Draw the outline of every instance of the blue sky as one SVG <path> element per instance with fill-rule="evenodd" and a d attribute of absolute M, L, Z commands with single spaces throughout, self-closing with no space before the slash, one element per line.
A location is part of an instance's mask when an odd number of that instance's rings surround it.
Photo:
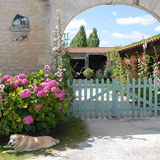
<path fill-rule="evenodd" d="M 99 47 L 107 47 L 122 46 L 127 45 L 140 40 L 144 38 L 147 38 L 160 33 L 160 23 L 151 15 L 149 13 L 137 8 L 129 6 L 121 5 L 101 5 L 103 6 L 98 6 L 87 10 L 83 12 L 78 15 L 70 22 L 65 30 L 65 33 L 69 33 L 69 43 L 75 36 L 78 31 L 80 26 L 84 24 L 87 36 L 91 33 L 93 28 L 95 27 L 97 29 L 99 38 L 101 42 Z"/>

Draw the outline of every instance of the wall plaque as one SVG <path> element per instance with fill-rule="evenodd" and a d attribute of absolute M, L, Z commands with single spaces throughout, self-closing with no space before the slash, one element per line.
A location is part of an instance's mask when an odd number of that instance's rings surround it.
<path fill-rule="evenodd" d="M 28 40 L 28 34 L 22 33 L 20 34 L 13 34 L 11 37 L 11 38 L 13 41 L 17 41 Z"/>
<path fill-rule="evenodd" d="M 24 16 L 22 16 L 18 14 L 17 14 L 13 20 L 13 21 L 10 27 L 9 26 L 9 30 L 14 32 L 17 31 L 30 31 L 29 18 Z"/>

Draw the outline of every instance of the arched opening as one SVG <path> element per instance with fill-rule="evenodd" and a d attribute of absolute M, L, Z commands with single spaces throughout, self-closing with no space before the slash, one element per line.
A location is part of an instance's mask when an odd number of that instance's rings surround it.
<path fill-rule="evenodd" d="M 73 24 L 71 24 L 77 27 L 79 22 L 81 21 L 81 24 L 86 26 L 86 30 L 89 31 L 94 27 L 96 27 L 98 22 L 102 21 L 101 25 L 108 26 L 110 27 L 111 31 L 107 27 L 106 31 L 104 28 L 96 29 L 100 32 L 99 35 L 100 37 L 100 33 L 103 37 L 106 37 L 106 39 L 100 38 L 101 40 L 101 44 L 104 44 L 103 45 L 99 47 L 112 47 L 121 45 L 124 46 L 140 40 L 144 38 L 145 39 L 154 35 L 158 34 L 159 30 L 155 31 L 156 28 L 159 24 L 159 22 L 141 8 L 136 6 L 129 7 L 128 5 L 114 5 L 114 7 L 114 9 L 109 9 L 109 7 L 113 6 L 113 5 L 102 5 L 89 9 L 75 17 L 73 20 L 75 20 Z M 90 17 L 87 18 L 92 20 L 94 23 L 92 27 L 88 27 L 87 20 L 83 19 L 80 15 L 88 11 L 88 16 L 90 13 Z M 88 67 L 95 68 L 92 66 L 96 66 L 97 61 L 94 60 L 96 55 L 91 55 L 91 53 L 88 57 L 89 57 L 89 63 Z M 94 20 L 94 16 L 90 11 L 90 10 L 94 10 L 94 11 L 97 15 L 97 16 Z M 113 39 L 112 41 L 117 43 L 108 43 L 107 40 L 112 38 Z M 134 25 L 139 25 L 139 29 L 138 32 Z M 101 13 L 99 14 L 97 9 L 95 8 L 101 8 Z M 134 10 L 135 8 L 135 13 L 133 14 L 129 14 L 129 12 L 133 12 L 132 9 Z M 115 25 L 117 25 L 118 26 L 114 26 L 114 24 L 110 25 L 111 21 L 114 21 Z M 70 33 L 76 33 L 75 30 L 70 30 Z M 105 8 L 108 12 L 108 16 L 107 17 L 107 12 L 103 12 Z M 118 7 L 120 6 L 121 10 L 117 10 L 117 6 Z M 121 15 L 116 12 L 124 12 Z M 121 44 L 122 38 L 125 43 Z M 96 73 L 98 69 L 94 69 Z M 107 24 L 103 21 L 108 21 Z M 101 18 L 97 19 L 98 16 Z M 82 57 L 85 59 L 87 57 Z M 98 59 L 103 59 L 102 57 Z M 147 28 L 151 30 L 145 29 Z M 98 62 L 101 63 L 101 61 Z M 104 13 L 103 15 L 101 14 Z M 153 29 L 152 33 L 151 32 Z"/>

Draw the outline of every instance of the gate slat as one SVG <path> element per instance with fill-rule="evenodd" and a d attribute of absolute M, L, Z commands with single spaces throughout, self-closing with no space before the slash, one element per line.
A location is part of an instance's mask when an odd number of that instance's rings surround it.
<path fill-rule="evenodd" d="M 157 117 L 157 78 L 155 78 L 155 84 L 154 88 L 155 86 L 154 95 L 154 117 Z"/>
<path fill-rule="evenodd" d="M 73 117 L 76 117 L 76 99 L 74 99 L 73 102 Z M 76 79 L 73 79 L 73 93 L 76 98 Z"/>
<path fill-rule="evenodd" d="M 127 95 L 127 100 L 126 113 L 126 117 L 129 118 L 129 108 L 130 110 L 129 105 L 129 79 L 127 79 L 127 93 L 126 97 Z"/>
<path fill-rule="evenodd" d="M 78 103 L 79 107 L 78 105 L 79 109 L 79 118 L 81 118 L 81 114 L 82 108 L 81 109 L 82 105 L 81 106 L 82 98 L 82 92 L 81 94 L 82 86 L 82 81 L 83 80 L 79 79 L 79 85 L 78 83 L 79 91 L 79 103 L 78 101 L 79 105 Z"/>
<path fill-rule="evenodd" d="M 106 109 L 107 107 L 106 111 L 106 115 L 108 119 L 109 117 L 109 111 L 110 113 L 109 108 L 110 110 L 109 101 L 109 95 L 110 87 L 109 83 L 110 85 L 110 81 L 111 80 L 107 79 L 107 98 L 106 96 L 107 100 L 107 104 Z"/>
<path fill-rule="evenodd" d="M 101 79 L 101 94 L 102 92 L 101 97 L 101 118 L 104 118 L 104 79 Z"/>
<path fill-rule="evenodd" d="M 84 117 L 86 120 L 87 116 L 87 79 L 85 79 L 84 85 L 85 83 L 84 90 Z"/>
<path fill-rule="evenodd" d="M 144 78 L 143 81 L 143 117 L 146 117 L 146 78 Z"/>
<path fill-rule="evenodd" d="M 135 115 L 135 79 L 133 77 L 132 82 L 132 116 L 134 119 Z"/>
<path fill-rule="evenodd" d="M 121 115 L 122 119 L 124 116 L 124 86 L 123 88 L 124 83 L 124 79 L 122 79 L 121 82 Z"/>
<path fill-rule="evenodd" d="M 96 110 L 95 117 L 98 118 L 98 94 L 99 82 L 97 78 L 96 81 Z"/>
<path fill-rule="evenodd" d="M 93 118 L 93 79 L 91 79 L 90 82 L 90 118 Z"/>
<path fill-rule="evenodd" d="M 138 117 L 140 117 L 140 109 L 141 111 L 140 104 L 140 100 L 141 88 L 140 89 L 141 83 L 141 78 L 138 78 L 138 106 L 137 110 L 138 114 L 137 112 Z"/>
<path fill-rule="evenodd" d="M 152 79 L 150 77 L 149 82 L 149 117 L 151 117 L 152 109 Z"/>
<path fill-rule="evenodd" d="M 115 116 L 118 117 L 118 79 L 116 79 L 115 82 L 115 90 L 116 88 L 115 93 L 116 93 L 115 96 Z"/>
<path fill-rule="evenodd" d="M 115 106 L 116 108 L 115 99 L 115 93 L 116 95 L 115 90 L 115 79 L 113 79 L 112 84 L 112 117 L 115 117 Z"/>

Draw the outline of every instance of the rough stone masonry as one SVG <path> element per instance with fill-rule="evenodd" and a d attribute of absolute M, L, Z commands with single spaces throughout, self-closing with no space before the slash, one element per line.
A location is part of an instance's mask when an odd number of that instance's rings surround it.
<path fill-rule="evenodd" d="M 46 64 L 50 64 L 52 56 L 53 36 L 53 31 L 57 23 L 56 18 L 56 9 L 59 4 L 62 11 L 62 25 L 63 31 L 68 24 L 75 16 L 84 11 L 90 8 L 101 5 L 121 4 L 136 7 L 142 9 L 146 11 L 152 15 L 160 21 L 160 0 L 149 1 L 149 0 L 102 0 L 13 0 L 0 0 L 0 54 L 0 68 L 3 74 L 8 74 L 12 75 L 17 74 L 24 73 L 28 74 L 39 69 L 43 69 L 44 65 L 44 60 Z M 14 32 L 9 30 L 14 18 L 18 14 L 29 18 L 29 22 L 31 30 L 29 31 L 18 31 Z M 21 34 L 26 34 L 27 38 L 22 40 Z M 16 25 L 20 23 L 17 19 L 13 25 Z M 14 38 L 19 37 L 21 38 Z"/>

